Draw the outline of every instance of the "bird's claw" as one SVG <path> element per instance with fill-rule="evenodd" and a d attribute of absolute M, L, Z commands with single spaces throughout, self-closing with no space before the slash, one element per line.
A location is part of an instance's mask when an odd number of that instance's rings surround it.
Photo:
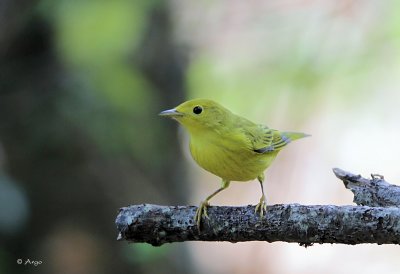
<path fill-rule="evenodd" d="M 264 216 L 264 212 L 265 214 L 267 210 L 267 206 L 264 194 L 260 199 L 259 203 L 256 205 L 255 209 L 255 213 L 259 212 L 260 217 L 262 218 Z"/>
<path fill-rule="evenodd" d="M 200 229 L 202 216 L 205 216 L 208 220 L 209 218 L 207 211 L 207 206 L 209 206 L 209 202 L 208 201 L 204 201 L 202 202 L 201 202 L 197 210 L 196 211 L 195 217 L 195 221 L 197 224 L 199 231 Z"/>

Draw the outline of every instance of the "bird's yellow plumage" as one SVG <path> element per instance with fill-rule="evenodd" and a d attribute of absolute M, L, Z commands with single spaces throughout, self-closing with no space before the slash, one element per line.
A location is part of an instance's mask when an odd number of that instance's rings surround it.
<path fill-rule="evenodd" d="M 268 168 L 277 155 L 279 151 L 289 143 L 294 140 L 308 136 L 308 134 L 292 132 L 283 132 L 268 128 L 267 126 L 256 124 L 240 116 L 234 114 L 216 102 L 206 99 L 195 99 L 183 103 L 175 108 L 161 112 L 160 115 L 170 117 L 176 120 L 184 126 L 188 131 L 190 135 L 190 149 L 193 159 L 204 169 L 216 175 L 222 179 L 221 187 L 202 202 L 196 214 L 196 221 L 199 227 L 202 215 L 207 217 L 207 208 L 209 200 L 218 193 L 229 186 L 230 181 L 249 181 L 257 178 L 261 184 L 262 196 L 256 208 L 262 217 L 266 209 L 265 195 L 263 190 L 264 170 Z"/>

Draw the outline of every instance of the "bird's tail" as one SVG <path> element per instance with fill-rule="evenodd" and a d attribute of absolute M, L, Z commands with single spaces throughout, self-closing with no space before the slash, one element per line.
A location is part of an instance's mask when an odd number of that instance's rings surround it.
<path fill-rule="evenodd" d="M 284 136 L 287 136 L 290 140 L 291 141 L 292 141 L 306 137 L 312 136 L 311 135 L 303 133 L 297 132 L 282 132 Z"/>

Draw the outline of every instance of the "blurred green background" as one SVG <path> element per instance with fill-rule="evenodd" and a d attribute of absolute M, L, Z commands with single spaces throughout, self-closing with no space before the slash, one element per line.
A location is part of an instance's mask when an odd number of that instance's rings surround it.
<path fill-rule="evenodd" d="M 400 136 L 400 38 L 399 1 L 350 0 L 328 1 L 244 1 L 124 0 L 104 1 L 0 0 L 0 273 L 289 273 L 346 273 L 362 269 L 363 273 L 395 273 L 400 266 L 398 249 L 389 246 L 315 246 L 307 249 L 283 243 L 177 243 L 156 248 L 148 245 L 117 242 L 114 221 L 119 207 L 142 203 L 169 204 L 196 204 L 219 186 L 219 179 L 195 166 L 188 153 L 187 137 L 175 122 L 158 117 L 157 113 L 191 98 L 204 97 L 216 100 L 236 113 L 273 128 L 311 133 L 312 137 L 292 145 L 282 153 L 267 173 L 267 203 L 352 204 L 352 198 L 329 171 L 336 166 L 366 175 L 372 172 L 382 173 L 392 183 L 400 182 L 398 143 Z M 212 203 L 230 205 L 255 204 L 259 196 L 259 184 L 233 184 L 227 191 L 214 199 Z M 38 266 L 24 265 L 26 259 L 43 262 Z M 343 256 L 352 257 L 351 261 L 341 263 Z"/>

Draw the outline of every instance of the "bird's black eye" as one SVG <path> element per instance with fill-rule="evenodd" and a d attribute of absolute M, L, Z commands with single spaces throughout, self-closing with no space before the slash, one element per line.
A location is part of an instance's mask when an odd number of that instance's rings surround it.
<path fill-rule="evenodd" d="M 200 114 L 202 111 L 203 110 L 201 106 L 195 106 L 193 109 L 193 113 L 198 114 Z"/>

